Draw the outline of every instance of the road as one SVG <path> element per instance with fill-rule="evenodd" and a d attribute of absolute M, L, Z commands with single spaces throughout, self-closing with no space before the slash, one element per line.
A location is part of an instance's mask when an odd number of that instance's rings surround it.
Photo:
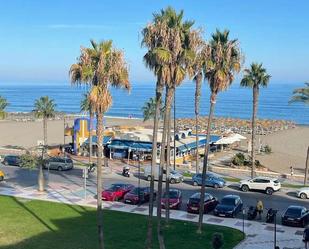
<path fill-rule="evenodd" d="M 231 194 L 236 194 L 240 196 L 243 201 L 245 207 L 254 206 L 256 205 L 257 200 L 261 200 L 264 204 L 264 208 L 270 208 L 277 209 L 281 214 L 290 205 L 301 205 L 309 208 L 309 200 L 302 200 L 296 197 L 294 192 L 279 191 L 270 196 L 260 192 L 241 192 L 234 184 L 221 189 L 207 188 L 206 191 L 221 200 L 224 195 Z M 27 188 L 37 184 L 37 179 L 38 171 L 34 170 L 22 169 L 17 167 L 0 165 L 0 168 L 6 173 L 6 183 L 0 183 L 0 184 L 8 184 Z M 45 177 L 49 178 L 49 182 L 58 183 L 74 184 L 83 187 L 82 169 L 78 168 L 74 168 L 73 170 L 60 172 L 56 171 L 50 171 L 49 176 L 47 170 L 44 170 Z M 134 184 L 136 187 L 138 184 L 138 177 L 133 175 L 129 178 L 124 177 L 120 174 L 116 173 L 112 173 L 103 176 L 103 189 L 114 183 L 124 182 Z M 193 186 L 189 181 L 184 183 L 170 185 L 171 188 L 176 188 L 182 190 L 183 198 L 182 209 L 185 210 L 187 201 L 192 194 L 199 191 L 201 187 Z M 92 193 L 96 192 L 96 173 L 90 173 L 87 182 L 87 187 Z M 140 182 L 141 186 L 149 186 L 149 182 L 141 178 Z"/>

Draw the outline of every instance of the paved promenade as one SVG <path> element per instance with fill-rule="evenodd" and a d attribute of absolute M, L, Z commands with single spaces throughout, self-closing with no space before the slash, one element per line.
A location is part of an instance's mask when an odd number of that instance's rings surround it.
<path fill-rule="evenodd" d="M 95 193 L 93 189 L 88 190 L 85 197 L 85 192 L 83 188 L 74 184 L 50 183 L 45 193 L 40 193 L 33 187 L 23 187 L 11 185 L 7 183 L 2 183 L 0 190 L 0 195 L 14 196 L 20 198 L 58 202 L 75 205 L 79 205 L 92 207 L 96 206 Z M 204 215 L 204 222 L 206 223 L 220 225 L 234 228 L 242 231 L 244 226 L 244 230 L 246 234 L 246 239 L 235 248 L 237 249 L 263 249 L 274 248 L 274 225 L 255 221 L 245 221 L 244 224 L 242 219 L 219 218 L 212 215 Z M 296 228 L 277 225 L 277 244 L 281 249 L 284 248 L 288 249 L 304 248 L 304 244 L 302 241 L 302 228 Z M 148 205 L 136 206 L 129 205 L 119 202 L 103 202 L 103 208 L 125 212 L 137 213 L 147 215 L 148 211 Z M 193 214 L 189 214 L 184 211 L 172 210 L 171 213 L 171 218 L 196 222 L 198 219 L 198 215 Z"/>

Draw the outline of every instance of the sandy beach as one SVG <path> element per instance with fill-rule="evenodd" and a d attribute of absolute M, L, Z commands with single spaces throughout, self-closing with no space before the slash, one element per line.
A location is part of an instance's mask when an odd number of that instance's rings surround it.
<path fill-rule="evenodd" d="M 274 152 L 269 155 L 258 155 L 257 157 L 263 165 L 276 172 L 289 173 L 290 171 L 290 166 L 293 166 L 295 173 L 303 173 L 306 159 L 306 152 L 309 140 L 309 126 L 298 126 L 295 128 L 281 131 L 270 134 L 260 136 L 262 145 L 269 144 Z M 22 122 L 10 121 L 0 121 L 0 146 L 19 146 L 29 148 L 37 145 L 37 141 L 43 139 L 42 121 L 37 120 L 35 121 Z M 48 122 L 48 143 L 51 145 L 62 144 L 64 139 L 63 133 L 64 121 L 62 120 L 52 120 Z M 129 126 L 152 126 L 152 121 L 143 122 L 141 119 L 115 118 L 108 117 L 106 120 L 106 126 L 122 125 Z M 66 119 L 66 124 L 72 125 L 73 119 Z M 68 137 L 66 139 L 66 143 L 70 142 Z"/>
<path fill-rule="evenodd" d="M 261 161 L 261 163 L 270 169 L 277 172 L 288 173 L 290 172 L 290 167 L 293 166 L 295 175 L 299 173 L 303 174 L 305 165 L 307 149 L 309 145 L 309 126 L 297 126 L 296 128 L 277 132 L 272 134 L 269 134 L 265 136 L 261 136 L 261 143 L 270 145 L 273 151 L 274 152 L 268 155 L 257 156 L 257 159 Z"/>
<path fill-rule="evenodd" d="M 19 121 L 19 122 L 14 121 L 2 120 L 0 123 L 0 146 L 18 146 L 26 148 L 29 148 L 37 145 L 37 140 L 43 140 L 43 122 L 40 120 L 23 122 Z M 51 145 L 59 144 L 63 144 L 64 138 L 64 120 L 48 120 L 48 144 Z M 112 118 L 106 117 L 106 126 L 113 126 L 117 125 L 130 126 L 140 126 L 138 125 L 148 126 L 148 127 L 152 125 L 152 121 L 147 121 L 145 122 L 141 119 L 117 118 Z M 67 124 L 71 127 L 73 123 L 73 119 L 71 118 L 65 120 L 65 126 Z M 70 143 L 69 138 L 66 138 L 66 143 Z"/>

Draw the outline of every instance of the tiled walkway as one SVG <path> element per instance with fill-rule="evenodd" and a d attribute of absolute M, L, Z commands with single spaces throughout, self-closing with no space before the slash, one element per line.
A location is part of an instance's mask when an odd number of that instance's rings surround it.
<path fill-rule="evenodd" d="M 6 195 L 29 199 L 43 200 L 76 205 L 95 207 L 96 203 L 94 190 L 88 190 L 86 200 L 84 197 L 84 189 L 76 185 L 60 184 L 50 184 L 46 192 L 40 193 L 34 188 L 29 187 L 25 188 L 6 184 L 0 188 L 0 195 Z M 204 215 L 204 223 L 220 225 L 234 228 L 242 231 L 243 227 L 244 227 L 246 235 L 246 239 L 235 248 L 237 249 L 267 249 L 274 248 L 274 230 L 273 225 L 254 221 L 245 221 L 243 224 L 243 220 L 239 219 L 221 218 L 210 215 Z M 280 248 L 293 249 L 305 248 L 302 240 L 302 228 L 295 228 L 278 225 L 277 228 L 277 244 Z M 118 202 L 103 202 L 103 207 L 107 209 L 116 210 L 126 212 L 132 212 L 147 215 L 148 213 L 148 206 L 133 206 Z M 189 214 L 184 211 L 172 210 L 170 213 L 170 217 L 174 219 L 197 222 L 199 216 L 194 214 Z M 155 209 L 153 213 L 157 213 Z"/>

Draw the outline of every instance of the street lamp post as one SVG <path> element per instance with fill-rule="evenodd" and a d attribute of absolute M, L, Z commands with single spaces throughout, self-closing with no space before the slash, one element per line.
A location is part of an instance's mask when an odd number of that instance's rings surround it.
<path fill-rule="evenodd" d="M 276 236 L 277 238 L 276 231 L 277 222 L 276 219 L 278 210 L 273 210 L 274 214 L 274 249 L 277 249 L 277 245 L 276 244 L 277 239 Z"/>
<path fill-rule="evenodd" d="M 138 155 L 137 159 L 138 157 L 138 205 L 142 204 L 141 203 L 140 187 L 140 175 L 141 159 L 141 155 L 139 151 Z"/>
<path fill-rule="evenodd" d="M 242 225 L 243 235 L 243 239 L 245 239 L 245 214 L 246 210 L 244 207 L 242 210 L 242 217 L 243 221 Z"/>

